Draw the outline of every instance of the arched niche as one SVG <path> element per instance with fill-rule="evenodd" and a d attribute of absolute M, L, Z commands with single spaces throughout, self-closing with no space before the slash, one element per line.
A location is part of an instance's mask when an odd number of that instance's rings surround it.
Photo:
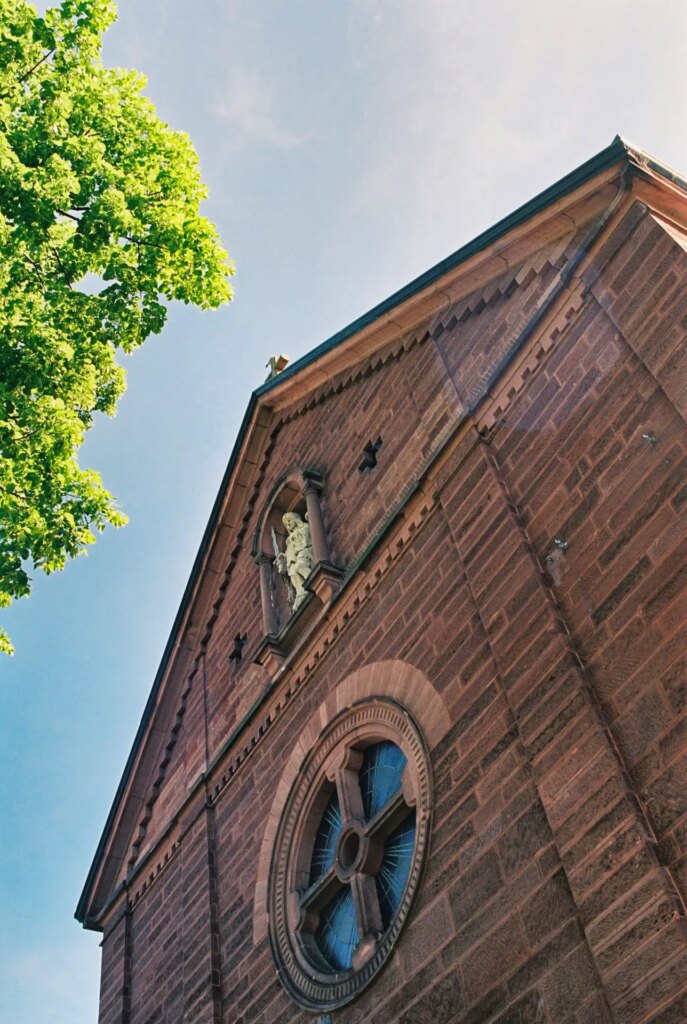
<path fill-rule="evenodd" d="M 285 513 L 295 512 L 309 523 L 312 543 L 314 567 L 305 585 L 324 603 L 331 597 L 343 574 L 332 563 L 321 501 L 324 484 L 323 475 L 313 468 L 290 467 L 276 481 L 259 515 L 253 539 L 252 552 L 259 568 L 264 632 L 267 637 L 275 637 L 282 634 L 293 615 L 287 582 L 275 569 L 276 549 L 283 551 L 286 538 L 286 530 L 283 521 Z"/>

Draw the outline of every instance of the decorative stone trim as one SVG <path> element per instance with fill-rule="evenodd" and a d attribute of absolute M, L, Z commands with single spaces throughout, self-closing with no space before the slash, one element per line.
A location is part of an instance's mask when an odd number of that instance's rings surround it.
<path fill-rule="evenodd" d="M 439 338 L 448 325 L 445 321 L 450 306 L 449 324 L 455 318 L 462 321 L 479 314 L 504 296 L 508 296 L 517 288 L 526 287 L 536 275 L 546 267 L 555 270 L 572 236 L 568 234 L 559 239 L 559 244 L 542 258 L 541 252 L 534 254 L 510 273 L 506 273 L 458 301 L 450 295 L 446 294 L 446 309 L 433 317 L 429 330 L 422 324 L 407 332 L 384 348 L 367 358 L 366 363 L 329 382 L 292 408 L 283 412 L 275 424 L 237 536 L 237 541 L 219 587 L 218 597 L 213 606 L 213 612 L 200 639 L 200 646 L 203 650 L 210 640 L 216 619 L 223 602 L 237 556 L 242 549 L 244 540 L 278 435 L 284 426 L 322 404 L 332 395 L 343 391 L 431 339 Z M 531 361 L 515 388 L 504 395 L 502 387 L 498 389 L 498 400 L 488 395 L 482 405 L 483 409 L 484 429 L 489 430 L 502 418 L 515 394 L 532 372 Z M 563 321 L 554 325 L 543 346 L 533 344 L 535 363 L 539 363 L 565 326 L 565 315 Z M 525 349 L 529 356 L 529 345 Z"/>
<path fill-rule="evenodd" d="M 558 269 L 558 262 L 563 256 L 574 236 L 574 230 L 558 239 L 557 244 L 536 252 L 514 268 L 509 268 L 506 262 L 506 270 L 483 287 L 472 292 L 461 300 L 447 297 L 450 308 L 439 313 L 433 318 L 429 328 L 432 338 L 438 341 L 444 331 L 454 329 L 458 323 L 463 323 L 491 308 L 502 298 L 509 298 L 520 288 L 527 288 L 534 280 Z"/>
<path fill-rule="evenodd" d="M 166 775 L 183 723 L 187 702 L 193 683 L 194 671 L 189 678 L 176 713 L 174 723 L 170 731 L 170 737 L 165 749 L 164 757 L 159 766 L 158 773 L 152 785 L 149 798 L 146 802 L 144 813 L 139 822 L 138 832 L 131 846 L 130 854 L 126 864 L 127 874 L 134 868 L 139 858 L 141 848 L 147 834 L 147 827 L 152 817 L 153 809 L 163 786 Z"/>
<path fill-rule="evenodd" d="M 140 901 L 170 862 L 180 848 L 182 839 L 181 836 L 177 836 L 171 843 L 148 873 L 139 882 L 136 888 L 131 894 L 129 899 L 130 907 L 133 908 Z"/>
<path fill-rule="evenodd" d="M 308 412 L 328 399 L 331 395 L 339 393 L 420 345 L 424 344 L 431 338 L 437 341 L 445 330 L 480 314 L 504 297 L 509 298 L 518 288 L 527 288 L 534 278 L 549 270 L 556 271 L 560 261 L 574 236 L 574 231 L 561 235 L 556 244 L 536 252 L 511 269 L 507 261 L 502 257 L 505 269 L 501 275 L 496 275 L 484 286 L 473 289 L 460 300 L 447 292 L 443 309 L 433 315 L 428 328 L 421 322 L 369 357 L 364 366 L 357 366 L 313 392 L 305 399 L 283 414 L 280 424 L 286 424 Z"/>
<path fill-rule="evenodd" d="M 421 324 L 367 358 L 364 365 L 360 365 L 337 377 L 312 393 L 304 400 L 285 411 L 280 420 L 281 425 L 289 423 L 322 404 L 331 396 L 345 391 L 354 384 L 370 376 L 391 362 L 400 358 L 406 353 L 429 340 L 430 335 Z"/>
<path fill-rule="evenodd" d="M 503 420 L 508 409 L 518 395 L 552 350 L 559 338 L 584 309 L 585 291 L 582 283 L 578 282 L 575 288 L 568 293 L 566 303 L 558 309 L 546 327 L 516 358 L 494 388 L 481 404 L 481 409 L 478 415 L 480 429 L 490 430 Z"/>
<path fill-rule="evenodd" d="M 270 943 L 281 983 L 299 1004 L 315 1009 L 332 1009 L 350 1001 L 373 979 L 388 958 L 407 917 L 416 892 L 428 844 L 432 802 L 431 775 L 428 755 L 418 728 L 406 710 L 395 702 L 373 697 L 342 711 L 324 730 L 312 751 L 308 752 L 290 793 L 277 830 L 268 890 Z M 362 755 L 357 752 L 367 744 L 390 739 L 407 757 L 407 776 L 396 800 L 404 815 L 415 812 L 415 832 L 413 858 L 401 902 L 387 930 L 381 935 L 363 929 L 351 969 L 338 971 L 314 960 L 294 919 L 304 913 L 297 894 L 304 878 L 303 861 L 312 845 L 319 806 L 328 779 L 335 779 L 343 809 L 350 775 L 353 780 Z M 335 884 L 350 885 L 357 916 L 363 923 L 369 916 L 366 887 L 375 905 L 377 899 L 368 867 L 358 867 L 355 855 L 346 861 L 347 844 L 353 846 L 359 860 L 364 855 L 367 832 L 374 837 L 375 819 L 366 826 L 345 827 L 334 867 L 323 876 L 325 889 L 331 873 Z M 344 812 L 344 822 L 357 822 L 354 808 Z M 378 907 L 376 925 L 382 927 Z M 352 793 L 359 792 L 354 781 Z M 301 743 L 296 748 L 300 757 Z"/>
<path fill-rule="evenodd" d="M 305 650 L 296 650 L 282 670 L 291 672 L 270 701 L 254 720 L 245 723 L 243 734 L 232 739 L 232 748 L 235 752 L 229 763 L 225 764 L 223 752 L 218 759 L 223 767 L 211 772 L 209 799 L 214 803 L 267 732 L 284 711 L 300 688 L 325 658 L 337 638 L 357 616 L 360 609 L 365 605 L 389 570 L 408 548 L 409 542 L 423 527 L 436 507 L 434 499 L 428 500 L 423 493 L 406 508 L 404 519 L 387 543 L 381 546 L 379 557 L 365 574 L 361 574 L 361 581 L 322 623 L 322 629 L 317 635 L 307 639 Z M 405 688 L 398 696 L 412 711 L 415 707 L 411 693 L 404 699 Z M 391 662 L 383 664 L 402 665 L 420 678 L 424 678 L 418 670 L 404 663 Z M 429 696 L 413 683 L 413 692 Z M 437 706 L 432 702 L 426 705 L 434 712 Z M 423 725 L 423 718 L 420 712 L 417 719 Z M 380 679 L 375 685 L 384 685 Z M 430 736 L 429 730 L 425 729 L 425 735 Z M 379 689 L 371 692 L 387 692 Z"/>
<path fill-rule="evenodd" d="M 176 824 L 165 837 L 164 841 L 160 843 L 156 858 L 144 874 L 143 869 L 146 865 L 147 855 L 143 857 L 136 868 L 134 881 L 124 881 L 119 884 L 110 900 L 100 911 L 102 924 L 107 928 L 106 922 L 113 919 L 125 907 L 129 910 L 133 909 L 148 892 L 163 874 L 180 849 L 183 837 L 180 827 Z"/>

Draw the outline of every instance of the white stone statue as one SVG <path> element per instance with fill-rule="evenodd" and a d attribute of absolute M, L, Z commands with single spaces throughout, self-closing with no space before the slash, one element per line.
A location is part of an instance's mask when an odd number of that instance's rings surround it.
<path fill-rule="evenodd" d="M 298 609 L 308 595 L 303 585 L 314 567 L 314 560 L 310 527 L 307 521 L 307 513 L 305 521 L 297 512 L 287 512 L 282 518 L 282 522 L 287 532 L 285 551 L 276 553 L 274 563 L 279 573 L 283 575 L 287 575 L 294 592 L 292 607 L 294 612 Z"/>

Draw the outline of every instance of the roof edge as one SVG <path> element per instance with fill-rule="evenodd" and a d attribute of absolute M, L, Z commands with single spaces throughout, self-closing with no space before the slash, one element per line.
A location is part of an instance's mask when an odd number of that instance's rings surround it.
<path fill-rule="evenodd" d="M 267 381 L 252 393 L 257 397 L 262 397 L 338 346 L 345 341 L 433 283 L 506 234 L 615 163 L 633 154 L 636 150 L 629 148 L 620 135 L 616 135 L 611 144 L 571 172 L 442 260 L 291 364 L 273 378 Z"/>
<path fill-rule="evenodd" d="M 206 556 L 209 549 L 222 503 L 241 450 L 257 404 L 256 393 L 252 392 L 224 473 L 187 582 L 177 611 L 136 733 L 95 853 L 73 916 L 86 927 L 89 896 L 106 843 L 135 761 L 138 748 L 144 736 L 155 705 L 175 644 L 176 638 L 181 628 Z"/>

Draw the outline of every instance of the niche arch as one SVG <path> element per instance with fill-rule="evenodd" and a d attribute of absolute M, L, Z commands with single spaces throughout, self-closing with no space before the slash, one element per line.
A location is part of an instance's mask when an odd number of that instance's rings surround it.
<path fill-rule="evenodd" d="M 344 573 L 333 564 L 321 501 L 324 487 L 324 476 L 314 468 L 291 466 L 282 473 L 271 489 L 258 518 L 252 542 L 252 554 L 259 568 L 264 637 L 275 638 L 283 633 L 295 610 L 290 607 L 288 585 L 275 569 L 276 550 L 283 551 L 286 535 L 283 518 L 287 513 L 296 513 L 309 524 L 312 543 L 313 568 L 305 586 L 325 604 L 337 588 Z"/>

